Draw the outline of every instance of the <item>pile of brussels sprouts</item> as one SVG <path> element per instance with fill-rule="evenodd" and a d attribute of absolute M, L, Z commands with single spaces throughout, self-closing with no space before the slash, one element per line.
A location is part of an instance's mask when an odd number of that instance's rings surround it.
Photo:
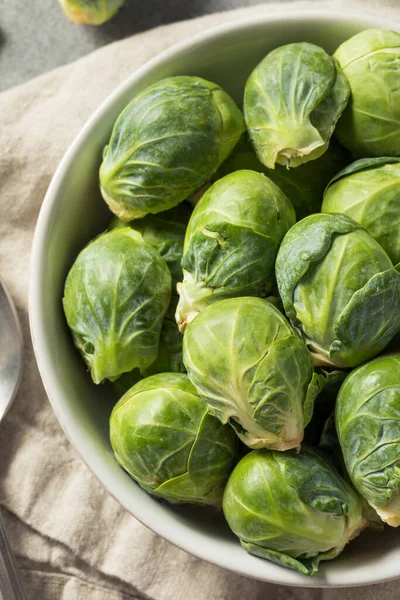
<path fill-rule="evenodd" d="M 116 121 L 100 167 L 100 192 L 114 215 L 107 230 L 81 250 L 67 277 L 63 302 L 66 318 L 74 340 L 96 384 L 109 379 L 122 396 L 110 415 L 110 439 L 117 461 L 144 490 L 164 501 L 222 507 L 227 523 L 248 552 L 313 576 L 321 560 L 333 559 L 367 526 L 400 526 L 400 121 L 400 35 L 391 31 L 365 30 L 342 44 L 332 57 L 312 43 L 294 43 L 273 50 L 254 68 L 245 85 L 243 112 L 220 86 L 194 76 L 168 77 L 138 92 Z"/>

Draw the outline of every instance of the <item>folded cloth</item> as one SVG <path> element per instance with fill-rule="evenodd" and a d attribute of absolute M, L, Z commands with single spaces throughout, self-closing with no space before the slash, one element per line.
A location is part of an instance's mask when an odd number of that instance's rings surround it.
<path fill-rule="evenodd" d="M 27 296 L 30 250 L 35 223 L 49 181 L 62 155 L 89 115 L 118 84 L 149 59 L 174 43 L 220 23 L 275 11 L 304 11 L 310 8 L 369 12 L 393 20 L 400 19 L 398 0 L 353 2 L 337 0 L 270 4 L 213 15 L 161 27 L 105 47 L 71 65 L 63 67 L 0 95 L 0 272 L 16 302 L 23 329 L 25 342 L 24 373 L 21 389 L 0 430 L 0 502 L 5 509 L 5 520 L 30 598 L 34 600 L 113 600 L 146 599 L 167 600 L 252 599 L 335 600 L 336 590 L 299 590 L 264 584 L 235 574 L 199 560 L 173 546 L 148 530 L 120 507 L 86 468 L 62 432 L 46 398 L 36 366 L 30 341 L 27 311 Z M 341 598 L 371 600 L 379 594 L 387 600 L 398 598 L 398 583 L 389 583 L 376 587 L 340 591 Z"/>

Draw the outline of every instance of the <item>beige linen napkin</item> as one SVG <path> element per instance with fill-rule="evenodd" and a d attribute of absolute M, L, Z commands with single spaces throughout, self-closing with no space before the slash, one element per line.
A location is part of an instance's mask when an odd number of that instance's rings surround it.
<path fill-rule="evenodd" d="M 303 11 L 311 7 L 332 10 L 362 10 L 399 20 L 398 0 L 353 2 L 331 1 L 267 4 L 164 26 L 105 47 L 69 66 L 63 67 L 0 95 L 0 272 L 15 299 L 23 328 L 26 348 L 23 383 L 17 398 L 0 430 L 0 502 L 6 510 L 6 522 L 30 598 L 36 600 L 122 600 L 135 599 L 180 600 L 238 599 L 335 600 L 336 590 L 298 590 L 264 584 L 239 576 L 194 558 L 158 537 L 121 509 L 83 464 L 59 427 L 43 389 L 33 355 L 28 328 L 27 299 L 30 248 L 35 224 L 42 200 L 52 175 L 62 155 L 89 115 L 118 84 L 149 59 L 175 42 L 220 23 L 279 10 Z M 340 592 L 342 599 L 399 598 L 397 582 L 380 586 Z"/>

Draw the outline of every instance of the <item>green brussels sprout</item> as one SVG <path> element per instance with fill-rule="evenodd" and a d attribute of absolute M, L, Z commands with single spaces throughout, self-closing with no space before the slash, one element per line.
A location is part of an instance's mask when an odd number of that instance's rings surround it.
<path fill-rule="evenodd" d="M 240 141 L 226 161 L 220 167 L 214 177 L 216 180 L 226 175 L 241 169 L 248 169 L 265 174 L 277 185 L 290 201 L 294 208 L 298 220 L 313 213 L 320 212 L 323 193 L 327 185 L 336 173 L 345 167 L 351 161 L 348 151 L 332 138 L 326 151 L 320 158 L 291 169 L 277 164 L 274 169 L 269 169 L 259 162 L 248 139 L 244 138 Z"/>
<path fill-rule="evenodd" d="M 373 158 L 371 159 L 360 159 L 340 172 L 332 179 L 325 192 L 322 207 L 322 212 L 347 214 L 364 227 L 379 243 L 387 253 L 394 264 L 400 263 L 400 159 L 394 158 Z"/>
<path fill-rule="evenodd" d="M 121 395 L 125 393 L 136 383 L 144 377 L 160 373 L 169 372 L 185 373 L 185 369 L 183 364 L 182 349 L 182 345 L 183 337 L 179 330 L 175 319 L 175 315 L 178 299 L 177 295 L 173 294 L 162 325 L 159 342 L 157 359 L 141 374 L 138 368 L 128 373 L 125 373 L 114 382 L 114 386 Z"/>
<path fill-rule="evenodd" d="M 226 486 L 223 499 L 223 511 L 228 524 L 240 541 L 245 550 L 252 554 L 298 571 L 305 575 L 314 576 L 318 570 L 320 561 L 333 559 L 341 553 L 347 543 L 361 532 L 368 525 L 362 515 L 362 502 L 360 497 L 319 452 L 303 445 L 300 453 L 258 450 L 250 452 L 235 467 Z"/>
<path fill-rule="evenodd" d="M 136 220 L 126 224 L 114 215 L 109 225 L 109 230 L 128 226 L 142 235 L 144 241 L 155 249 L 165 260 L 170 270 L 172 278 L 172 287 L 174 291 L 178 281 L 182 280 L 182 271 L 181 262 L 186 226 L 191 213 L 191 209 L 188 203 L 184 202 L 169 211 L 155 215 L 148 215 L 142 219 Z M 120 394 L 124 393 L 142 378 L 155 374 L 165 372 L 185 372 L 182 357 L 182 335 L 179 330 L 175 318 L 175 314 L 179 297 L 173 292 L 169 306 L 165 315 L 160 335 L 157 359 L 141 374 L 138 368 L 124 374 L 115 381 L 114 385 Z"/>
<path fill-rule="evenodd" d="M 339 392 L 336 407 L 336 426 L 347 470 L 354 486 L 375 510 L 383 521 L 394 527 L 400 526 L 400 353 L 379 357 L 360 367 L 349 374 Z"/>
<path fill-rule="evenodd" d="M 230 96 L 217 85 L 197 77 L 177 76 L 164 79 L 150 86 L 136 96 L 127 106 L 116 121 L 110 140 L 103 153 L 103 160 L 100 170 L 100 182 L 102 195 L 112 211 L 125 222 L 144 217 L 148 213 L 159 213 L 179 204 L 210 179 L 212 175 L 233 149 L 245 129 L 242 114 Z"/>
<path fill-rule="evenodd" d="M 335 134 L 338 140 L 357 156 L 400 156 L 400 131 L 399 127 L 400 115 L 400 35 L 395 32 L 376 29 L 370 29 L 363 31 L 344 42 L 334 54 L 350 85 L 351 91 L 351 98 L 336 127 Z"/>
<path fill-rule="evenodd" d="M 191 213 L 191 209 L 189 203 L 183 202 L 178 206 L 168 211 L 154 215 L 148 215 L 144 218 L 133 221 L 129 223 L 125 223 L 115 216 L 110 220 L 109 231 L 118 227 L 124 227 L 128 226 L 141 234 L 145 242 L 154 248 L 164 258 L 171 272 L 173 290 L 176 290 L 176 285 L 182 278 L 182 271 L 181 262 L 183 250 L 184 239 L 187 225 Z"/>
<path fill-rule="evenodd" d="M 388 256 L 378 243 L 357 223 L 348 216 L 340 214 L 316 214 L 307 217 L 295 225 L 284 238 L 277 256 L 276 267 L 276 278 L 286 314 L 308 345 L 313 354 L 315 363 L 345 368 L 358 366 L 380 352 L 400 329 L 400 274 L 393 266 Z"/>
<path fill-rule="evenodd" d="M 329 416 L 333 414 L 336 400 L 340 387 L 346 376 L 346 372 L 339 370 L 329 372 L 317 366 L 316 372 L 323 376 L 325 383 L 322 390 L 315 399 L 312 419 L 305 429 L 304 442 L 313 446 L 319 446 L 328 420 Z"/>
<path fill-rule="evenodd" d="M 190 503 L 220 506 L 225 485 L 236 459 L 237 451 L 237 440 L 232 428 L 223 425 L 207 412 L 207 408 L 185 374 L 164 373 L 149 377 L 138 383 L 125 394 L 113 409 L 110 419 L 110 440 L 118 463 L 149 493 L 172 503 Z"/>
<path fill-rule="evenodd" d="M 125 3 L 125 0 L 58 0 L 69 19 L 76 23 L 81 24 L 100 25 L 106 22 L 112 18 Z"/>
<path fill-rule="evenodd" d="M 244 113 L 246 125 L 257 155 L 260 161 L 269 168 L 274 168 L 276 163 L 290 167 L 294 167 L 321 156 L 328 147 L 330 138 L 337 122 L 348 102 L 350 91 L 348 83 L 336 61 L 321 48 L 309 43 L 294 43 L 279 47 L 268 54 L 252 72 L 246 83 L 244 97 Z"/>
<path fill-rule="evenodd" d="M 223 300 L 211 305 L 200 312 L 186 329 L 183 344 L 183 361 L 190 379 L 208 405 L 210 412 L 224 423 L 230 423 L 242 441 L 251 448 L 265 447 L 281 450 L 299 447 L 303 437 L 304 428 L 311 419 L 314 400 L 320 390 L 322 378 L 314 372 L 311 356 L 304 343 L 296 334 L 284 316 L 271 303 L 259 298 L 245 297 Z"/>
<path fill-rule="evenodd" d="M 195 208 L 189 221 L 186 234 L 182 262 L 184 276 L 183 282 L 177 286 L 180 298 L 177 310 L 177 321 L 182 332 L 198 312 L 211 303 L 228 297 L 251 295 L 259 296 L 266 295 L 275 283 L 274 266 L 279 245 L 284 235 L 295 222 L 295 214 L 292 206 L 286 197 L 272 181 L 262 174 L 251 171 L 242 170 L 231 174 L 216 182 L 204 195 Z"/>
<path fill-rule="evenodd" d="M 154 249 L 144 242 L 140 234 L 127 227 L 107 232 L 99 236 L 81 251 L 68 274 L 65 285 L 63 304 L 65 315 L 76 345 L 90 369 L 93 381 L 98 384 L 106 378 L 113 380 L 137 367 L 142 373 L 156 360 L 161 327 L 171 297 L 171 277 L 166 263 Z"/>

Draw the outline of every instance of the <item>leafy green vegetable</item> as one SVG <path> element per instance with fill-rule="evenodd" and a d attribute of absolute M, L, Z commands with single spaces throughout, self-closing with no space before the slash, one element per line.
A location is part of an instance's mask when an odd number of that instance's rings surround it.
<path fill-rule="evenodd" d="M 340 554 L 346 544 L 367 525 L 362 515 L 362 500 L 319 452 L 304 445 L 300 453 L 289 451 L 284 453 L 261 450 L 250 452 L 237 464 L 228 481 L 223 498 L 223 511 L 229 526 L 249 553 L 296 570 L 305 575 L 313 576 L 317 572 L 320 561 L 333 559 Z"/>
<path fill-rule="evenodd" d="M 80 24 L 100 25 L 110 20 L 125 3 L 125 0 L 59 0 L 60 3 L 68 17 L 74 22 Z"/>
<path fill-rule="evenodd" d="M 364 227 L 379 243 L 387 253 L 395 265 L 400 262 L 400 158 L 374 158 L 358 160 L 336 175 L 326 189 L 322 206 L 322 212 L 347 214 Z"/>
<path fill-rule="evenodd" d="M 278 287 L 286 314 L 307 343 L 314 355 L 315 363 L 342 367 L 354 367 L 377 355 L 390 341 L 400 329 L 400 274 L 393 266 L 385 251 L 365 230 L 348 216 L 339 214 L 316 214 L 308 217 L 297 223 L 284 238 L 277 257 L 276 272 Z"/>
<path fill-rule="evenodd" d="M 82 250 L 68 274 L 66 281 L 63 300 L 64 312 L 75 342 L 90 370 L 94 382 L 99 383 L 106 378 L 113 380 L 137 367 L 143 373 L 158 357 L 158 346 L 161 328 L 171 295 L 171 277 L 166 263 L 154 249 L 143 241 L 141 235 L 129 228 L 119 228 L 99 236 Z"/>
<path fill-rule="evenodd" d="M 148 215 L 144 218 L 133 221 L 126 224 L 117 217 L 113 217 L 109 226 L 109 230 L 119 227 L 126 227 L 127 225 L 141 234 L 145 242 L 154 248 L 165 260 L 170 270 L 172 278 L 173 291 L 176 291 L 176 284 L 182 280 L 182 271 L 181 262 L 186 229 L 191 213 L 191 209 L 188 203 L 184 202 L 174 208 L 156 215 Z"/>
<path fill-rule="evenodd" d="M 314 411 L 310 422 L 305 429 L 304 442 L 313 446 L 319 446 L 325 431 L 327 421 L 333 413 L 338 392 L 346 376 L 346 372 L 339 370 L 329 372 L 317 366 L 316 371 L 323 379 L 325 383 L 322 389 L 316 398 L 314 404 Z"/>
<path fill-rule="evenodd" d="M 361 32 L 344 42 L 336 51 L 334 55 L 349 82 L 351 90 L 351 99 L 336 127 L 335 134 L 341 143 L 357 156 L 400 156 L 400 35 L 395 32 L 370 28 Z"/>
<path fill-rule="evenodd" d="M 200 312 L 186 329 L 183 344 L 183 359 L 190 379 L 209 406 L 209 411 L 224 423 L 229 422 L 235 429 L 240 439 L 251 448 L 264 447 L 282 450 L 298 447 L 302 440 L 305 426 L 311 419 L 314 399 L 324 384 L 324 378 L 314 373 L 311 357 L 304 343 L 295 333 L 284 316 L 272 304 L 260 298 L 247 297 L 224 300 L 211 305 Z"/>
<path fill-rule="evenodd" d="M 269 177 L 280 189 L 290 201 L 294 208 L 298 220 L 313 213 L 320 212 L 323 193 L 327 185 L 334 175 L 350 162 L 349 153 L 332 138 L 326 151 L 320 158 L 291 169 L 277 164 L 274 169 L 269 169 L 260 163 L 256 156 L 248 138 L 244 136 L 227 160 L 223 163 L 214 176 L 215 180 L 241 169 L 247 169 L 263 173 Z"/>
<path fill-rule="evenodd" d="M 138 383 L 125 394 L 114 408 L 110 420 L 110 439 L 117 461 L 147 492 L 173 503 L 190 503 L 221 506 L 223 490 L 228 477 L 234 465 L 237 453 L 237 441 L 232 428 L 223 425 L 207 412 L 207 408 L 185 374 L 164 373 L 149 377 Z"/>
<path fill-rule="evenodd" d="M 290 167 L 294 167 L 319 157 L 326 151 L 335 126 L 349 99 L 350 91 L 348 83 L 336 61 L 321 48 L 309 43 L 294 43 L 276 48 L 263 59 L 250 75 L 245 86 L 244 103 L 244 115 L 248 131 L 259 160 L 269 168 L 274 168 L 276 163 Z"/>
<path fill-rule="evenodd" d="M 355 487 L 376 510 L 382 520 L 395 527 L 400 526 L 400 353 L 379 357 L 360 367 L 348 375 L 340 391 L 336 406 L 336 426 L 348 473 Z"/>
<path fill-rule="evenodd" d="M 128 221 L 143 217 L 149 213 L 158 213 L 173 207 L 184 200 L 210 179 L 212 175 L 233 149 L 244 130 L 243 116 L 233 100 L 217 85 L 197 77 L 177 76 L 163 79 L 147 88 L 134 98 L 117 119 L 110 140 L 103 153 L 103 162 L 100 169 L 100 180 L 102 195 L 113 212 L 123 220 Z"/>
<path fill-rule="evenodd" d="M 196 206 L 189 221 L 185 239 L 182 263 L 184 276 L 183 282 L 177 286 L 180 298 L 177 310 L 177 321 L 182 332 L 198 312 L 211 303 L 225 298 L 248 295 L 265 296 L 275 283 L 274 266 L 279 245 L 284 235 L 295 222 L 295 214 L 292 206 L 286 197 L 272 181 L 262 174 L 242 169 L 217 181 L 204 195 Z"/>
<path fill-rule="evenodd" d="M 182 351 L 182 345 L 183 337 L 178 328 L 175 318 L 175 315 L 178 299 L 177 295 L 173 294 L 162 325 L 159 342 L 157 359 L 141 374 L 137 367 L 133 371 L 124 374 L 114 382 L 114 386 L 120 394 L 124 394 L 136 383 L 144 377 L 165 372 L 171 372 L 184 373 L 185 369 L 183 364 Z"/>

